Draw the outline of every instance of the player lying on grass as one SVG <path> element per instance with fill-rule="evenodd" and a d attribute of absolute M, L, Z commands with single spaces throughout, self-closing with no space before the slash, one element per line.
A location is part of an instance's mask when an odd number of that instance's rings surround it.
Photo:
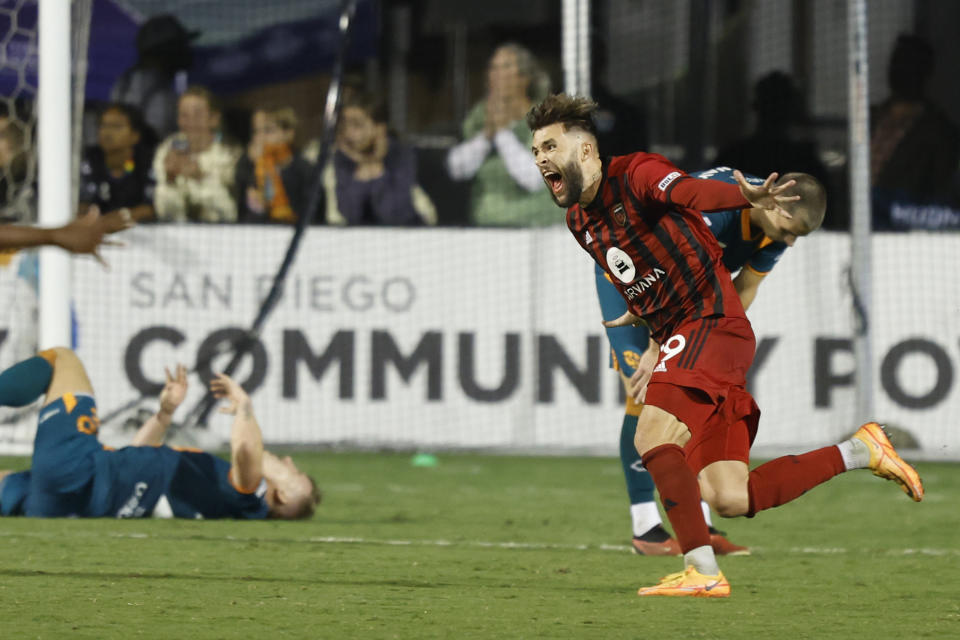
<path fill-rule="evenodd" d="M 738 272 L 733 283 L 745 310 L 750 306 L 764 277 L 771 271 L 787 247 L 820 226 L 826 210 L 825 189 L 812 175 L 791 172 L 781 177 L 776 184 L 796 183 L 783 194 L 802 195 L 801 201 L 782 203 L 792 217 L 788 218 L 778 212 L 759 208 L 737 208 L 704 214 L 705 222 L 722 249 L 722 261 L 731 273 Z M 650 339 L 646 326 L 628 324 L 624 326 L 609 326 L 606 330 L 611 349 L 612 366 L 619 371 L 627 392 L 627 397 L 620 439 L 620 455 L 629 498 L 633 534 L 632 547 L 635 553 L 643 555 L 679 555 L 680 547 L 664 528 L 654 497 L 654 483 L 643 466 L 633 441 L 637 419 L 642 409 L 646 386 L 660 353 L 660 345 Z M 627 304 L 600 265 L 595 265 L 597 293 L 604 321 L 613 322 L 627 312 Z M 701 505 L 710 533 L 711 545 L 717 555 L 747 555 L 750 549 L 732 543 L 713 527 L 709 507 L 704 501 Z M 689 174 L 694 177 L 736 184 L 732 168 L 717 167 L 709 170 Z M 752 176 L 744 176 L 752 185 L 762 185 L 765 180 Z"/>
<path fill-rule="evenodd" d="M 849 441 L 796 456 L 784 456 L 749 470 L 749 451 L 758 427 L 760 410 L 745 388 L 745 378 L 755 352 L 755 338 L 716 241 L 699 212 L 749 207 L 768 209 L 789 217 L 782 205 L 799 199 L 784 193 L 794 182 L 774 186 L 775 173 L 760 185 L 751 185 L 737 172 L 738 185 L 690 178 L 661 156 L 642 152 L 600 160 L 593 120 L 596 104 L 586 98 L 554 95 L 533 108 L 526 119 L 533 133 L 532 154 L 557 205 L 567 208 L 567 225 L 580 245 L 609 274 L 629 309 L 616 324 L 643 321 L 661 350 L 646 390 L 645 406 L 638 418 L 634 443 L 658 491 L 684 557 L 685 570 L 665 577 L 659 584 L 638 590 L 640 595 L 726 597 L 731 586 L 719 569 L 700 504 L 700 494 L 722 517 L 750 516 L 793 500 L 814 487 L 847 470 L 869 467 L 876 475 L 896 481 L 911 498 L 920 502 L 924 491 L 917 472 L 899 457 L 876 423 L 863 424 Z"/>
<path fill-rule="evenodd" d="M 0 372 L 0 405 L 18 407 L 31 403 L 45 393 L 44 405 L 40 411 L 30 470 L 16 473 L 0 472 L 0 514 L 40 517 L 164 517 L 261 519 L 265 518 L 298 519 L 311 517 L 320 499 L 316 484 L 287 457 L 282 459 L 265 450 L 250 400 L 240 385 L 223 373 L 210 382 L 212 392 L 226 401 L 221 411 L 233 414 L 230 463 L 200 450 L 175 449 L 162 444 L 174 412 L 187 394 L 186 368 L 178 366 L 175 377 L 168 373 L 159 411 L 140 428 L 131 445 L 114 451 L 97 440 L 99 421 L 92 387 L 80 359 L 68 348 L 54 348 Z"/>

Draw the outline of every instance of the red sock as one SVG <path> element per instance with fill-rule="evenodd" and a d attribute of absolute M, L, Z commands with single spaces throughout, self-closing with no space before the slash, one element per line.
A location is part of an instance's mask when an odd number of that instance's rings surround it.
<path fill-rule="evenodd" d="M 750 502 L 748 516 L 751 517 L 760 511 L 781 505 L 795 499 L 810 489 L 845 471 L 845 466 L 838 448 L 834 446 L 829 446 L 800 455 L 791 455 L 778 458 L 764 464 L 751 471 L 749 475 L 748 490 Z"/>
<path fill-rule="evenodd" d="M 655 447 L 642 456 L 642 463 L 653 479 L 678 542 L 684 553 L 701 546 L 710 545 L 710 535 L 701 510 L 699 488 L 695 475 L 687 465 L 683 449 L 674 444 L 666 444 Z"/>

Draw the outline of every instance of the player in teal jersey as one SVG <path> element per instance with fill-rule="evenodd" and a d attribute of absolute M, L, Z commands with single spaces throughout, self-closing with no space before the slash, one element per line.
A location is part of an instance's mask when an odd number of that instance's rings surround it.
<path fill-rule="evenodd" d="M 294 519 L 311 517 L 320 498 L 314 481 L 297 468 L 289 457 L 282 459 L 265 450 L 250 399 L 239 384 L 222 374 L 210 382 L 215 396 L 227 400 L 221 411 L 235 415 L 231 432 L 231 458 L 229 462 L 203 451 L 170 448 L 162 444 L 174 412 L 186 396 L 187 372 L 181 365 L 173 376 L 168 371 L 159 411 L 139 429 L 131 446 L 116 450 L 104 446 L 96 439 L 99 423 L 92 386 L 78 357 L 67 348 L 47 350 L 0 373 L 0 406 L 26 406 L 45 393 L 45 402 L 39 415 L 30 472 L 0 472 L 0 514 L 40 517 L 161 517 L 254 519 L 271 518 Z"/>
<path fill-rule="evenodd" d="M 824 187 L 809 174 L 792 173 L 781 176 L 778 185 L 795 179 L 794 192 L 803 196 L 799 202 L 783 205 L 792 217 L 779 216 L 762 209 L 738 209 L 702 214 L 723 252 L 723 262 L 734 276 L 734 285 L 745 309 L 750 306 L 765 275 L 771 271 L 787 247 L 793 245 L 796 239 L 818 229 L 823 219 L 826 205 Z M 630 502 L 634 552 L 641 555 L 676 555 L 680 553 L 679 545 L 664 528 L 654 497 L 654 483 L 643 465 L 634 445 L 634 434 L 646 384 L 659 355 L 659 345 L 651 341 L 645 326 L 627 325 L 607 328 L 612 364 L 620 373 L 626 389 L 627 399 L 620 441 L 620 456 Z M 626 313 L 627 307 L 623 298 L 601 269 L 596 266 L 596 285 L 604 322 L 615 321 Z M 709 507 L 702 501 L 703 511 L 711 532 L 711 542 L 717 554 L 748 554 L 748 548 L 733 544 L 712 526 Z M 689 174 L 700 179 L 718 180 L 735 184 L 734 170 L 727 166 Z M 748 182 L 762 185 L 763 179 L 746 176 Z"/>

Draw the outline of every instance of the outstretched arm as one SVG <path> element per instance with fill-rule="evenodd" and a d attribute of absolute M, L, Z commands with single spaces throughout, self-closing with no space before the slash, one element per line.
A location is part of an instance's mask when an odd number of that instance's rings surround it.
<path fill-rule="evenodd" d="M 263 477 L 263 460 L 264 454 L 261 431 L 254 415 L 251 401 L 241 386 L 229 376 L 220 373 L 210 383 L 210 388 L 216 398 L 227 399 L 227 404 L 219 411 L 235 416 L 231 432 L 231 481 L 239 490 L 254 490 Z"/>
<path fill-rule="evenodd" d="M 86 213 L 67 225 L 56 228 L 43 228 L 13 225 L 0 225 L 0 249 L 17 249 L 44 246 L 57 246 L 73 253 L 90 254 L 102 262 L 98 249 L 103 244 L 114 244 L 103 239 L 105 234 L 132 226 L 132 220 L 119 224 L 119 228 L 108 227 L 108 221 L 101 217 L 97 207 L 90 207 Z"/>
<path fill-rule="evenodd" d="M 139 429 L 131 442 L 131 446 L 159 446 L 163 444 L 168 429 L 171 423 L 174 412 L 183 401 L 187 391 L 187 371 L 185 365 L 177 364 L 175 375 L 171 375 L 169 370 L 165 368 L 166 383 L 161 393 L 159 411 L 146 421 Z"/>
<path fill-rule="evenodd" d="M 789 218 L 789 214 L 783 208 L 782 204 L 798 200 L 799 196 L 785 196 L 785 191 L 794 185 L 796 181 L 790 180 L 781 185 L 776 185 L 777 174 L 772 174 L 760 185 L 749 184 L 741 172 L 734 170 L 735 185 L 716 180 L 701 180 L 688 175 L 678 169 L 665 158 L 656 154 L 640 154 L 632 163 L 629 170 L 631 183 L 639 194 L 644 193 L 656 200 L 673 205 L 705 212 L 712 212 L 749 206 L 772 210 Z"/>

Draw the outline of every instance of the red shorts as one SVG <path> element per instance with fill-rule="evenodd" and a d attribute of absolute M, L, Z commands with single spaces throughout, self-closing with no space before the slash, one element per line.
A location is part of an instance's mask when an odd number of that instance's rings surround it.
<path fill-rule="evenodd" d="M 696 473 L 713 462 L 727 460 L 749 461 L 749 449 L 756 435 L 760 411 L 752 397 L 746 390 L 746 374 L 752 362 L 755 350 L 755 338 L 748 319 L 739 317 L 713 316 L 683 323 L 661 346 L 661 353 L 648 387 L 645 403 L 669 412 L 688 427 L 692 437 L 684 447 L 689 465 Z"/>

